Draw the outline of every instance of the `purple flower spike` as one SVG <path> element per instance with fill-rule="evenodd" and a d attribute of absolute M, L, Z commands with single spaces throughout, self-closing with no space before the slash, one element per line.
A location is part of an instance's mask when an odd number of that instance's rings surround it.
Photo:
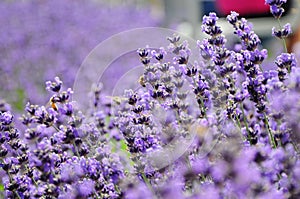
<path fill-rule="evenodd" d="M 270 5 L 270 10 L 274 17 L 277 19 L 281 17 L 285 10 L 281 7 L 275 6 L 277 5 L 272 5 L 271 7 Z"/>
<path fill-rule="evenodd" d="M 274 17 L 274 18 L 279 19 L 281 17 L 285 10 L 282 7 L 283 4 L 287 2 L 287 0 L 266 0 L 265 3 L 269 5 L 270 5 L 270 10 Z"/>
<path fill-rule="evenodd" d="M 289 34 L 290 36 L 292 32 L 291 25 L 288 23 L 284 25 L 283 29 L 279 30 L 275 30 L 277 29 L 274 27 L 272 29 L 272 35 L 281 39 L 289 36 Z"/>
<path fill-rule="evenodd" d="M 203 32 L 209 35 L 214 36 L 220 35 L 222 32 L 221 28 L 220 27 L 216 25 L 218 18 L 216 14 L 217 13 L 209 13 L 209 16 L 204 16 L 203 19 L 201 29 L 202 27 L 202 32 Z"/>
<path fill-rule="evenodd" d="M 286 73 L 291 71 L 293 67 L 294 68 L 295 68 L 297 64 L 297 61 L 294 54 L 292 53 L 282 53 L 276 58 L 275 63 L 277 65 L 278 69 L 277 68 L 279 80 L 281 81 L 285 80 Z"/>
<path fill-rule="evenodd" d="M 237 12 L 231 11 L 231 14 L 227 16 L 227 18 L 228 22 L 232 24 L 237 24 L 235 23 L 239 20 L 238 19 L 239 14 Z"/>
<path fill-rule="evenodd" d="M 62 84 L 62 81 L 58 78 L 60 77 L 55 77 L 55 81 L 51 82 L 53 81 L 47 81 L 46 84 L 46 88 L 48 91 L 59 92 L 61 88 Z"/>
<path fill-rule="evenodd" d="M 3 112 L 5 113 L 0 113 L 0 124 L 3 125 L 8 125 L 12 123 L 13 119 L 13 115 L 9 112 Z"/>
<path fill-rule="evenodd" d="M 266 0 L 265 3 L 269 5 L 275 5 L 280 6 L 287 2 L 287 0 Z"/>

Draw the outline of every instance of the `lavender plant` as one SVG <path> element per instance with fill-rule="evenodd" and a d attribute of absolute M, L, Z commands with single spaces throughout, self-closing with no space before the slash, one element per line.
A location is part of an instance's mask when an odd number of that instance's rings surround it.
<path fill-rule="evenodd" d="M 300 192 L 299 125 L 300 74 L 295 55 L 291 53 L 283 52 L 274 60 L 277 70 L 264 70 L 264 61 L 267 57 L 267 50 L 262 48 L 260 40 L 246 19 L 239 17 L 238 13 L 233 12 L 226 18 L 233 27 L 233 32 L 241 40 L 241 47 L 237 50 L 230 50 L 226 46 L 226 40 L 218 23 L 218 18 L 214 12 L 203 17 L 202 30 L 208 37 L 198 42 L 197 51 L 190 49 L 189 44 L 176 35 L 168 38 L 169 46 L 158 49 L 140 48 L 137 53 L 144 70 L 139 80 L 141 87 L 135 90 L 129 89 L 117 100 L 107 101 L 100 85 L 94 88 L 91 109 L 85 116 L 71 100 L 72 89 L 63 90 L 63 82 L 57 77 L 52 81 L 46 82 L 46 89 L 52 94 L 49 105 L 41 106 L 28 103 L 25 108 L 25 113 L 21 118 L 25 131 L 18 130 L 14 125 L 15 118 L 5 103 L 0 102 L 1 158 L 0 165 L 5 174 L 2 180 L 4 184 L 6 198 L 242 198 L 300 198 Z M 272 14 L 278 21 L 284 10 L 281 7 L 286 1 L 266 1 L 271 7 Z M 171 152 L 177 152 L 182 140 L 192 140 L 188 148 L 177 158 L 170 161 Z M 273 36 L 283 39 L 291 33 L 290 25 L 284 25 L 282 30 L 273 30 Z M 160 158 L 149 160 L 148 153 L 161 154 Z M 167 145 L 174 150 L 167 153 L 160 153 Z M 200 58 L 192 61 L 192 55 L 196 52 Z"/>
<path fill-rule="evenodd" d="M 102 126 L 102 128 L 97 128 L 96 123 L 85 125 L 81 125 L 83 117 L 81 113 L 73 107 L 69 100 L 72 93 L 70 89 L 62 91 L 61 82 L 57 77 L 54 82 L 47 82 L 47 89 L 53 93 L 52 100 L 52 107 L 39 106 L 27 103 L 26 108 L 26 112 L 21 119 L 26 128 L 25 132 L 21 135 L 13 125 L 13 117 L 10 112 L 5 111 L 1 113 L 2 150 L 1 167 L 8 174 L 3 179 L 7 198 L 64 198 L 68 197 L 73 198 L 85 198 L 89 197 L 108 198 L 118 198 L 121 193 L 118 189 L 118 184 L 124 174 L 118 158 L 111 154 L 111 150 L 107 144 L 108 139 L 104 136 L 107 130 L 107 126 Z M 96 144 L 93 140 L 97 140 Z M 98 147 L 90 147 L 94 145 Z M 100 123 L 99 119 L 96 120 Z"/>

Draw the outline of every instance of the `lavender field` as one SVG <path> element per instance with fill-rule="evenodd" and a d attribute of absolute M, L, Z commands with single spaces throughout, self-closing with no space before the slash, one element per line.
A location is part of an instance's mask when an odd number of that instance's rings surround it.
<path fill-rule="evenodd" d="M 299 157 L 300 123 L 300 70 L 296 54 L 287 50 L 287 40 L 292 34 L 291 24 L 282 24 L 283 6 L 287 0 L 265 0 L 278 26 L 270 30 L 270 36 L 282 43 L 282 50 L 266 49 L 250 23 L 233 10 L 226 18 L 232 29 L 231 37 L 238 40 L 237 44 L 228 43 L 219 24 L 219 17 L 212 12 L 202 18 L 199 28 L 204 36 L 202 40 L 194 41 L 180 34 L 171 34 L 165 38 L 166 29 L 159 28 L 160 22 L 152 16 L 147 8 L 139 9 L 126 5 L 112 6 L 91 1 L 77 1 L 65 0 L 41 1 L 34 0 L 25 2 L 5 1 L 0 3 L 0 57 L 0 198 L 25 199 L 38 198 L 51 199 L 112 198 L 145 199 L 150 198 L 164 199 L 183 198 L 188 199 L 283 198 L 300 199 L 300 161 Z M 118 59 L 104 60 L 111 54 L 142 40 L 148 44 L 119 55 Z M 152 47 L 161 39 L 166 42 L 166 46 Z M 275 51 L 274 61 L 267 57 Z M 138 36 L 126 37 L 137 32 L 143 32 Z M 107 67 L 99 74 L 99 67 Z M 99 53 L 98 60 L 91 55 Z M 163 34 L 154 35 L 152 30 Z M 85 94 L 79 87 L 84 87 Z"/>

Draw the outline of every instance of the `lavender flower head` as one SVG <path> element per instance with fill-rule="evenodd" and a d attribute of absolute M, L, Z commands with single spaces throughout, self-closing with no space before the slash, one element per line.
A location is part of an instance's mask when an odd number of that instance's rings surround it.
<path fill-rule="evenodd" d="M 266 0 L 266 2 L 265 0 L 266 4 L 270 5 L 270 10 L 273 15 L 276 19 L 279 19 L 282 15 L 284 13 L 284 9 L 281 6 L 287 2 L 287 0 Z"/>
<path fill-rule="evenodd" d="M 275 30 L 277 29 L 274 27 L 272 29 L 272 35 L 276 37 L 281 39 L 287 37 L 291 35 L 292 33 L 291 25 L 288 23 L 284 25 L 283 29 L 279 30 Z"/>

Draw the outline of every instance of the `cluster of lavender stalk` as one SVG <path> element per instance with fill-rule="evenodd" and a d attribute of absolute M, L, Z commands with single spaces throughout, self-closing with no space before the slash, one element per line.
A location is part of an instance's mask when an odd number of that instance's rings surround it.
<path fill-rule="evenodd" d="M 71 101 L 72 89 L 63 90 L 62 82 L 58 77 L 53 81 L 46 82 L 46 89 L 52 93 L 49 106 L 41 106 L 27 103 L 25 113 L 21 118 L 23 129 L 18 130 L 14 124 L 15 119 L 6 103 L 0 103 L 0 143 L 0 166 L 4 173 L 2 178 L 6 198 L 100 198 L 127 198 L 131 199 L 148 198 L 204 198 L 208 199 L 225 198 L 300 198 L 300 161 L 299 157 L 300 123 L 300 71 L 293 53 L 286 52 L 279 54 L 274 62 L 275 70 L 264 70 L 264 62 L 268 54 L 267 50 L 262 48 L 260 39 L 254 32 L 245 18 L 239 18 L 238 13 L 233 12 L 226 18 L 233 27 L 234 33 L 241 41 L 239 47 L 232 50 L 226 49 L 226 40 L 217 22 L 218 18 L 214 12 L 203 18 L 202 31 L 207 34 L 207 38 L 198 42 L 198 50 L 199 60 L 192 60 L 192 51 L 187 43 L 175 35 L 169 38 L 170 46 L 156 50 L 145 48 L 137 50 L 145 71 L 139 80 L 142 87 L 135 90 L 126 90 L 124 96 L 108 102 L 101 92 L 101 87 L 94 89 L 91 109 L 86 116 Z M 161 157 L 162 164 L 151 164 L 147 161 L 148 153 L 159 153 L 167 146 L 177 146 L 176 140 L 187 139 L 191 137 L 193 141 L 181 156 L 166 165 L 161 166 L 169 157 Z M 287 0 L 266 0 L 274 16 L 278 21 L 284 11 L 282 6 Z M 283 40 L 291 34 L 291 28 L 289 24 L 273 29 L 273 36 Z"/>

